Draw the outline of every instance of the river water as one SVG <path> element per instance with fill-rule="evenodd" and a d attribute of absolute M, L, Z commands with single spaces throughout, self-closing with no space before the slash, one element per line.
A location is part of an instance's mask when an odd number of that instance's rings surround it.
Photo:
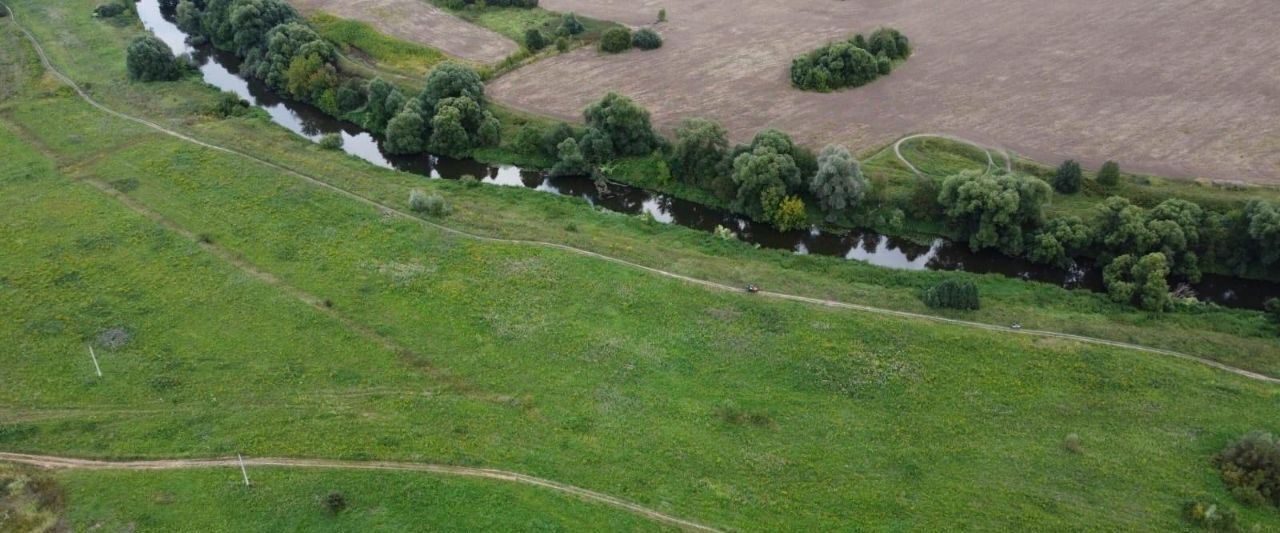
<path fill-rule="evenodd" d="M 817 254 L 855 260 L 889 268 L 911 270 L 955 270 L 979 273 L 991 273 L 1074 288 L 1102 291 L 1103 287 L 1100 270 L 1083 264 L 1067 269 L 1050 268 L 989 251 L 973 252 L 966 245 L 939 238 L 926 245 L 869 231 L 853 231 L 842 235 L 816 229 L 785 231 L 725 211 L 646 190 L 612 183 L 602 189 L 589 177 L 548 177 L 543 173 L 506 165 L 493 166 L 473 161 L 426 155 L 398 156 L 383 153 L 379 140 L 356 124 L 336 119 L 310 105 L 279 97 L 260 81 L 238 75 L 240 60 L 232 54 L 205 46 L 193 47 L 185 41 L 187 36 L 174 24 L 173 14 L 163 12 L 157 0 L 138 0 L 137 7 L 144 26 L 171 47 L 176 54 L 189 54 L 198 65 L 205 82 L 222 90 L 232 92 L 268 113 L 272 121 L 314 142 L 326 134 L 337 133 L 343 138 L 342 150 L 376 165 L 439 179 L 457 179 L 469 174 L 487 183 L 524 188 L 583 199 L 591 205 L 626 214 L 647 213 L 659 222 L 684 226 L 710 232 L 720 225 L 733 230 L 741 240 L 765 248 L 788 250 L 800 254 Z M 1260 309 L 1266 299 L 1280 295 L 1280 284 L 1207 274 L 1193 288 L 1198 298 L 1227 306 Z"/>

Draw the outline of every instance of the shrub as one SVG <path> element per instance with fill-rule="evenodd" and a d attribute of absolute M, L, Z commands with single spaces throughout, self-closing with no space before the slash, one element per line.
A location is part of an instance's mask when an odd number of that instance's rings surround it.
<path fill-rule="evenodd" d="M 547 43 L 546 39 L 542 33 L 536 28 L 531 28 L 526 30 L 524 38 L 525 45 L 528 50 L 535 52 L 539 51 L 546 47 Z"/>
<path fill-rule="evenodd" d="M 665 8 L 663 8 L 659 10 L 658 15 L 658 22 L 666 22 L 667 20 L 667 12 Z"/>
<path fill-rule="evenodd" d="M 1164 254 L 1156 252 L 1144 256 L 1139 259 L 1135 256 L 1126 254 L 1116 258 L 1103 269 L 1104 283 L 1112 300 L 1121 303 L 1128 303 L 1136 301 L 1140 308 L 1152 311 L 1161 311 L 1167 309 L 1171 304 L 1167 279 L 1169 268 Z"/>
<path fill-rule="evenodd" d="M 556 163 L 550 171 L 550 176 L 579 176 L 591 174 L 591 168 L 582 154 L 575 139 L 571 137 L 561 142 L 558 148 L 558 158 Z"/>
<path fill-rule="evenodd" d="M 817 170 L 809 182 L 809 190 L 819 201 L 819 205 L 829 220 L 834 220 L 840 214 L 854 208 L 862 198 L 866 187 L 866 182 L 859 163 L 845 147 L 829 145 L 822 150 L 817 159 Z"/>
<path fill-rule="evenodd" d="M 1111 161 L 1106 161 L 1097 174 L 1097 180 L 1098 184 L 1108 187 L 1113 187 L 1119 184 L 1120 171 L 1118 163 Z"/>
<path fill-rule="evenodd" d="M 621 53 L 632 47 L 632 37 L 629 29 L 622 27 L 612 27 L 604 32 L 599 43 L 599 50 L 606 53 Z"/>
<path fill-rule="evenodd" d="M 451 210 L 447 202 L 442 196 L 437 193 L 428 194 L 418 189 L 413 189 L 410 194 L 409 204 L 411 209 L 416 212 L 423 213 L 435 217 L 442 217 L 448 215 Z"/>
<path fill-rule="evenodd" d="M 1264 310 L 1271 321 L 1280 323 L 1280 298 L 1271 298 L 1264 302 Z"/>
<path fill-rule="evenodd" d="M 936 285 L 925 290 L 922 300 L 928 307 L 936 309 L 949 309 L 976 310 L 980 308 L 979 291 L 976 285 L 970 280 L 947 279 Z"/>
<path fill-rule="evenodd" d="M 1252 505 L 1268 504 L 1274 506 L 1280 506 L 1280 442 L 1272 434 L 1261 432 L 1252 432 L 1231 444 L 1215 457 L 1215 463 L 1219 467 L 1221 475 L 1232 495 L 1242 502 Z"/>
<path fill-rule="evenodd" d="M 570 42 L 568 38 L 563 36 L 557 38 L 555 42 L 555 46 L 557 51 L 561 53 L 566 52 L 570 49 Z"/>
<path fill-rule="evenodd" d="M 94 10 L 94 16 L 101 18 L 109 18 L 114 17 L 124 12 L 126 8 L 124 5 L 116 2 L 112 2 L 98 5 Z"/>
<path fill-rule="evenodd" d="M 807 223 L 807 215 L 805 205 L 802 199 L 796 196 L 788 196 L 781 199 L 776 208 L 771 214 L 770 219 L 777 228 L 783 231 L 788 231 L 805 227 Z"/>
<path fill-rule="evenodd" d="M 1072 453 L 1076 453 L 1077 454 L 1082 453 L 1081 440 L 1078 434 L 1072 433 L 1067 435 L 1064 439 L 1063 445 L 1066 450 Z"/>
<path fill-rule="evenodd" d="M 134 38 L 127 48 L 126 64 L 130 79 L 146 82 L 155 81 L 169 81 L 179 79 L 181 71 L 171 49 L 161 40 L 151 34 L 145 34 Z"/>
<path fill-rule="evenodd" d="M 636 32 L 632 38 L 632 42 L 633 46 L 642 50 L 653 50 L 661 47 L 663 43 L 662 37 L 656 32 L 646 28 Z"/>
<path fill-rule="evenodd" d="M 469 174 L 464 174 L 459 180 L 464 187 L 469 188 L 474 188 L 479 186 L 480 182 L 476 176 Z"/>
<path fill-rule="evenodd" d="M 1232 532 L 1239 530 L 1238 518 L 1235 511 L 1212 500 L 1206 499 L 1198 499 L 1185 502 L 1183 508 L 1183 516 L 1186 520 L 1199 527 L 1213 531 Z"/>
<path fill-rule="evenodd" d="M 574 12 L 567 12 L 562 15 L 562 19 L 557 31 L 558 35 L 569 36 L 581 34 L 585 31 L 585 27 L 577 18 Z"/>
<path fill-rule="evenodd" d="M 422 152 L 424 148 L 424 138 L 426 130 L 426 125 L 423 120 L 420 110 L 413 105 L 407 105 L 397 115 L 388 122 L 383 147 L 389 154 L 413 154 Z"/>
<path fill-rule="evenodd" d="M 1060 165 L 1052 179 L 1052 184 L 1055 190 L 1064 194 L 1073 194 L 1079 191 L 1082 180 L 1082 171 L 1080 165 L 1075 160 L 1067 160 Z"/>
<path fill-rule="evenodd" d="M 320 137 L 318 144 L 321 148 L 329 150 L 339 150 L 343 145 L 343 139 L 341 133 L 329 133 Z"/>
<path fill-rule="evenodd" d="M 657 137 L 652 128 L 649 112 L 635 103 L 631 99 L 616 93 L 610 92 L 598 102 L 584 109 L 584 117 L 588 128 L 594 128 L 604 133 L 609 139 L 617 156 L 623 157 L 647 155 L 657 147 Z"/>
<path fill-rule="evenodd" d="M 723 225 L 717 225 L 713 231 L 714 236 L 722 240 L 737 240 L 737 234 Z"/>
<path fill-rule="evenodd" d="M 213 114 L 222 118 L 226 118 L 236 116 L 242 116 L 248 114 L 251 109 L 249 102 L 245 101 L 236 94 L 231 92 L 221 92 L 213 108 Z"/>
<path fill-rule="evenodd" d="M 326 509 L 332 514 L 336 514 L 346 509 L 347 505 L 347 502 L 344 495 L 340 492 L 332 491 L 323 498 L 323 502 Z"/>
<path fill-rule="evenodd" d="M 910 53 L 910 46 L 906 37 L 896 30 L 888 28 L 876 29 L 869 40 L 858 34 L 847 40 L 834 42 L 793 59 L 790 72 L 791 84 L 800 89 L 824 92 L 845 87 L 854 87 L 862 85 L 891 72 L 894 60 L 906 58 Z"/>

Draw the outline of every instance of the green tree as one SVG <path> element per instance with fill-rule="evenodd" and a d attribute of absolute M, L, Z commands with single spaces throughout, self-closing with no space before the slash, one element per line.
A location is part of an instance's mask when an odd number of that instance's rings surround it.
<path fill-rule="evenodd" d="M 585 26 L 579 21 L 574 12 L 567 12 L 562 15 L 562 19 L 557 31 L 559 35 L 571 36 L 580 34 L 585 31 Z"/>
<path fill-rule="evenodd" d="M 966 236 L 973 251 L 994 247 L 1009 255 L 1019 255 L 1023 250 L 1025 233 L 1038 227 L 1044 222 L 1043 207 L 1051 193 L 1049 186 L 1039 179 L 1021 175 L 986 175 L 971 170 L 944 179 L 938 201 L 951 222 Z"/>
<path fill-rule="evenodd" d="M 586 161 L 594 165 L 600 165 L 612 160 L 615 154 L 612 142 L 609 136 L 602 131 L 596 128 L 588 128 L 584 133 L 579 143 L 579 148 Z"/>
<path fill-rule="evenodd" d="M 581 153 L 577 142 L 574 138 L 570 137 L 562 141 L 558 146 L 558 159 L 556 163 L 550 171 L 550 176 L 579 176 L 591 174 L 591 168 Z"/>
<path fill-rule="evenodd" d="M 976 310 L 980 308 L 979 288 L 970 280 L 947 279 L 927 289 L 922 294 L 922 301 L 930 308 L 940 309 Z"/>
<path fill-rule="evenodd" d="M 862 198 L 867 185 L 862 173 L 860 164 L 843 146 L 827 145 L 817 157 L 817 171 L 809 181 L 809 190 L 819 202 L 819 207 L 826 215 L 828 220 L 835 220 L 838 215 L 854 208 Z"/>
<path fill-rule="evenodd" d="M 484 88 L 483 81 L 475 70 L 467 66 L 453 62 L 445 62 L 434 68 L 428 76 L 425 86 L 419 95 L 424 110 L 429 116 L 433 116 L 440 101 L 447 98 L 462 97 L 467 97 L 480 106 L 485 105 Z"/>
<path fill-rule="evenodd" d="M 542 145 L 543 155 L 553 159 L 558 157 L 560 144 L 566 139 L 575 137 L 573 129 L 563 122 L 557 122 L 543 134 Z"/>
<path fill-rule="evenodd" d="M 316 58 L 308 61 L 307 71 L 322 69 L 321 64 L 330 64 L 336 59 L 336 53 L 332 46 L 307 25 L 296 20 L 271 28 L 267 35 L 265 52 L 247 58 L 241 71 L 262 80 L 275 90 L 285 90 L 289 83 L 289 70 L 296 59 L 310 55 Z M 327 70 L 334 70 L 331 64 Z"/>
<path fill-rule="evenodd" d="M 1098 210 L 1094 225 L 1101 242 L 1105 249 L 1114 255 L 1131 254 L 1142 254 L 1152 249 L 1158 237 L 1147 227 L 1145 214 L 1141 207 L 1132 205 L 1126 198 L 1114 196 L 1105 200 Z"/>
<path fill-rule="evenodd" d="M 792 156 L 778 153 L 772 146 L 761 145 L 749 153 L 741 154 L 734 160 L 732 178 L 736 188 L 735 209 L 744 212 L 757 219 L 767 219 L 765 208 L 767 204 L 762 197 L 765 192 L 772 189 L 779 198 L 785 195 L 787 191 L 799 184 L 799 172 Z"/>
<path fill-rule="evenodd" d="M 424 152 L 424 138 L 426 130 L 421 113 L 416 100 L 410 100 L 398 114 L 388 122 L 386 129 L 386 139 L 382 146 L 385 151 L 391 154 L 412 154 Z"/>
<path fill-rule="evenodd" d="M 1172 273 L 1186 278 L 1193 283 L 1200 280 L 1199 258 L 1196 252 L 1200 247 L 1202 240 L 1202 230 L 1208 223 L 1205 212 L 1199 205 L 1189 201 L 1178 199 L 1169 199 L 1159 204 L 1147 213 L 1147 226 L 1155 237 L 1153 249 L 1164 254 L 1169 263 Z"/>
<path fill-rule="evenodd" d="M 1093 241 L 1093 232 L 1078 216 L 1062 216 L 1052 219 L 1033 235 L 1027 247 L 1027 258 L 1033 262 L 1049 264 L 1065 269 L 1072 263 L 1072 259 L 1086 250 Z"/>
<path fill-rule="evenodd" d="M 1109 160 L 1104 163 L 1097 175 L 1097 183 L 1107 188 L 1118 186 L 1120 175 L 1120 169 L 1118 163 Z"/>
<path fill-rule="evenodd" d="M 144 82 L 177 80 L 181 75 L 181 69 L 168 45 L 153 35 L 145 34 L 134 38 L 129 44 L 126 54 L 126 63 L 128 74 L 130 79 Z"/>
<path fill-rule="evenodd" d="M 462 111 L 456 106 L 441 106 L 433 118 L 431 124 L 432 131 L 428 147 L 434 153 L 458 157 L 465 156 L 472 147 L 472 139 L 464 125 Z"/>
<path fill-rule="evenodd" d="M 542 155 L 542 144 L 543 130 L 534 124 L 525 124 L 519 128 L 511 142 L 513 150 L 521 155 L 534 156 Z"/>
<path fill-rule="evenodd" d="M 176 25 L 185 33 L 192 35 L 199 35 L 203 33 L 202 21 L 202 10 L 191 0 L 181 0 L 176 7 L 175 16 Z"/>
<path fill-rule="evenodd" d="M 227 19 L 225 25 L 219 27 L 222 31 L 212 36 L 213 45 L 221 49 L 231 51 L 242 57 L 249 56 L 252 51 L 261 51 L 266 45 L 267 34 L 273 28 L 281 24 L 299 19 L 297 12 L 282 0 L 231 0 L 225 15 Z M 212 6 L 216 0 L 210 0 L 209 5 Z"/>
<path fill-rule="evenodd" d="M 653 50 L 661 47 L 663 43 L 662 37 L 656 32 L 650 29 L 646 28 L 637 31 L 632 37 L 632 43 L 634 47 L 643 50 Z"/>
<path fill-rule="evenodd" d="M 770 220 L 779 230 L 786 231 L 803 228 L 807 225 L 807 214 L 805 205 L 802 199 L 796 196 L 786 196 L 779 201 L 776 207 L 770 215 Z"/>
<path fill-rule="evenodd" d="M 1125 303 L 1136 302 L 1139 307 L 1152 311 L 1161 311 L 1167 309 L 1171 304 L 1167 279 L 1169 272 L 1167 260 L 1162 253 L 1155 252 L 1143 256 L 1139 259 L 1132 255 L 1123 255 L 1116 258 L 1104 268 L 1104 283 L 1107 287 L 1109 296 L 1115 301 Z"/>
<path fill-rule="evenodd" d="M 599 44 L 600 51 L 607 53 L 618 53 L 623 52 L 631 48 L 632 44 L 632 38 L 630 30 L 624 27 L 615 26 L 608 29 L 602 35 Z"/>
<path fill-rule="evenodd" d="M 1247 233 L 1250 244 L 1262 265 L 1268 266 L 1280 260 L 1280 208 L 1274 203 L 1262 200 L 1252 200 L 1246 206 L 1244 217 L 1247 222 Z"/>
<path fill-rule="evenodd" d="M 333 66 L 318 55 L 314 54 L 307 54 L 294 57 L 286 72 L 286 89 L 289 94 L 304 101 L 315 102 L 320 101 L 325 93 L 331 93 L 336 90 L 338 82 L 337 73 Z M 325 109 L 331 113 L 337 109 Z"/>
<path fill-rule="evenodd" d="M 546 47 L 547 41 L 542 32 L 535 28 L 530 28 L 525 32 L 524 41 L 525 45 L 528 50 L 535 52 L 539 51 Z"/>
<path fill-rule="evenodd" d="M 1080 190 L 1082 179 L 1082 171 L 1080 165 L 1075 160 L 1067 160 L 1060 165 L 1052 179 L 1053 188 L 1062 194 L 1074 194 Z"/>
<path fill-rule="evenodd" d="M 686 183 L 705 187 L 709 187 L 729 151 L 729 143 L 726 129 L 714 121 L 696 118 L 686 120 L 676 131 L 676 140 L 669 163 L 671 169 L 677 178 Z"/>
<path fill-rule="evenodd" d="M 616 154 L 621 157 L 646 155 L 652 152 L 657 145 L 657 140 L 651 124 L 649 112 L 635 103 L 631 99 L 610 91 L 602 100 L 588 107 L 584 112 L 584 117 L 588 127 L 598 129 L 609 137 Z"/>
<path fill-rule="evenodd" d="M 365 108 L 366 109 L 364 126 L 368 129 L 377 132 L 384 131 L 389 120 L 401 111 L 405 103 L 405 99 L 402 93 L 395 87 L 380 78 L 376 78 L 369 83 L 367 91 L 368 96 Z"/>

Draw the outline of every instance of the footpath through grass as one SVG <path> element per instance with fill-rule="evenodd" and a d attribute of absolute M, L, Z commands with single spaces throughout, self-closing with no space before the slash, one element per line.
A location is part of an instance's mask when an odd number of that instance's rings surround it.
<path fill-rule="evenodd" d="M 431 461 L 505 468 L 579 485 L 712 525 L 740 529 L 833 529 L 852 525 L 882 529 L 1177 529 L 1181 503 L 1201 493 L 1228 500 L 1209 458 L 1230 440 L 1251 429 L 1272 429 L 1280 398 L 1275 388 L 1187 362 L 1108 348 L 978 331 L 719 293 L 555 250 L 475 242 L 422 227 L 235 156 L 208 151 L 106 116 L 39 79 L 0 107 L 0 199 L 0 248 L 5 249 L 0 334 L 20 349 L 0 350 L 0 448 L 102 457 L 248 454 Z M 357 160 L 322 152 L 256 119 L 217 121 L 190 115 L 213 98 L 197 83 L 128 85 L 116 63 L 92 64 L 64 45 L 68 39 L 118 48 L 129 32 L 72 17 L 63 6 L 18 5 L 55 56 L 103 100 L 222 143 L 235 145 L 402 207 L 410 184 L 445 194 L 456 208 L 448 223 L 499 234 L 561 240 L 670 269 L 721 279 L 743 275 L 827 296 L 860 295 L 882 305 L 914 305 L 914 286 L 929 278 L 715 242 L 695 232 L 594 212 L 579 202 L 521 190 L 466 186 L 373 170 Z M 318 310 L 210 255 L 76 179 L 113 183 L 128 196 L 291 286 L 333 301 L 333 313 L 393 340 L 399 349 L 382 346 Z M 1054 312 L 1095 297 L 980 277 L 997 302 L 1043 301 Z M 1227 334 L 1224 329 L 1252 327 L 1252 313 L 1185 318 L 1187 328 L 1220 348 L 1232 339 L 1265 347 L 1269 339 Z M 104 378 L 94 378 L 83 345 L 115 326 L 131 332 L 129 343 L 103 353 Z M 1176 333 L 1177 316 L 1133 321 L 1127 331 L 1151 337 Z M 1246 524 L 1280 525 L 1276 513 L 1244 509 Z M 1101 324 L 1124 323 L 1100 307 L 1080 312 Z M 1083 454 L 1062 448 L 1067 433 L 1080 434 Z M 1265 364 L 1275 358 L 1232 351 L 1230 357 Z"/>

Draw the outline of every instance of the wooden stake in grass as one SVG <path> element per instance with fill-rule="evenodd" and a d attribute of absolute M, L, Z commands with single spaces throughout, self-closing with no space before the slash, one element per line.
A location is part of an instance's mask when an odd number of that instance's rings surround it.
<path fill-rule="evenodd" d="M 246 487 L 250 486 L 250 481 L 241 454 L 237 453 L 238 460 L 241 468 L 242 472 L 243 479 Z"/>
<path fill-rule="evenodd" d="M 87 345 L 95 368 L 96 373 L 98 377 L 102 377 L 101 371 L 93 349 L 91 345 Z"/>

